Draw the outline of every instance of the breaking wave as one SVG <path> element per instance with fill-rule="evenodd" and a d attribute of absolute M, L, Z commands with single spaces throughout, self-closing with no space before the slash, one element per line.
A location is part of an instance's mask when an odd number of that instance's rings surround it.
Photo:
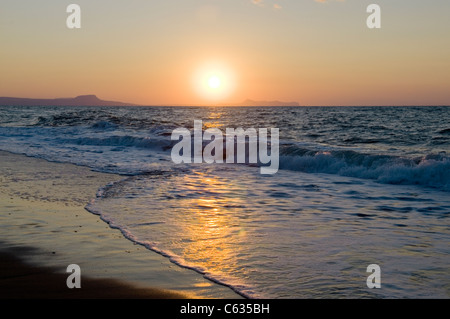
<path fill-rule="evenodd" d="M 371 179 L 381 183 L 405 185 L 418 185 L 450 191 L 450 159 L 445 153 L 435 154 L 431 154 L 421 157 L 410 158 L 388 155 L 380 155 L 364 154 L 353 151 L 344 150 L 322 151 L 316 151 L 289 146 L 281 151 L 280 162 L 280 169 L 286 169 L 310 173 L 318 173 L 337 174 L 343 176 L 367 179 Z"/>

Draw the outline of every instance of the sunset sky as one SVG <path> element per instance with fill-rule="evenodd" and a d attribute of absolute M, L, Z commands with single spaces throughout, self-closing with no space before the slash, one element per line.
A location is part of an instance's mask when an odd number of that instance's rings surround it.
<path fill-rule="evenodd" d="M 47 98 L 71 97 L 84 94 L 96 94 L 99 98 L 149 105 L 184 105 L 238 103 L 246 99 L 294 101 L 307 105 L 450 105 L 450 0 L 327 0 L 202 0 L 120 0 L 25 1 L 21 0 L 2 0 L 0 4 L 0 96 Z M 382 29 L 368 29 L 366 7 L 372 3 L 380 4 L 382 11 Z M 66 7 L 72 3 L 80 4 L 82 29 L 66 28 Z"/>

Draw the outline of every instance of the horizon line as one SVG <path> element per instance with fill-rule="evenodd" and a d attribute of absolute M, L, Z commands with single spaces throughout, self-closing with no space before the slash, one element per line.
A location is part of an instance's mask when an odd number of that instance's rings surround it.
<path fill-rule="evenodd" d="M 82 97 L 93 97 L 102 102 L 113 103 L 119 103 L 116 105 L 112 104 L 108 105 L 91 105 L 87 104 L 71 105 L 67 104 L 55 105 L 29 105 L 25 104 L 21 105 L 16 105 L 5 103 L 0 103 L 0 106 L 57 106 L 66 107 L 64 106 L 81 107 L 85 106 L 90 107 L 132 107 L 449 107 L 450 104 L 353 104 L 349 105 L 337 104 L 328 105 L 306 104 L 301 104 L 297 102 L 289 102 L 277 100 L 265 100 L 263 101 L 247 99 L 243 102 L 235 103 L 188 103 L 184 104 L 180 103 L 166 103 L 162 104 L 154 103 L 143 103 L 114 101 L 109 99 L 104 100 L 99 98 L 94 94 L 88 94 L 84 95 L 79 95 L 75 97 L 41 98 L 18 97 L 0 96 L 0 99 L 31 100 L 73 100 Z M 299 105 L 263 105 L 265 104 L 257 105 L 249 105 L 241 104 L 247 101 L 254 102 L 264 102 L 285 103 L 289 104 L 296 103 Z M 126 105 L 119 105 L 121 104 L 128 104 Z"/>

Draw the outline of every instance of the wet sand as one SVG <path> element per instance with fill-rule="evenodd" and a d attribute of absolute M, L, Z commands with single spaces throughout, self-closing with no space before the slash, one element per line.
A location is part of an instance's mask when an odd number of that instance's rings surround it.
<path fill-rule="evenodd" d="M 210 282 L 201 275 L 191 270 L 181 268 L 173 264 L 166 258 L 124 238 L 120 231 L 112 229 L 97 216 L 90 213 L 84 209 L 87 203 L 94 198 L 98 188 L 110 182 L 122 179 L 123 176 L 94 172 L 87 168 L 63 163 L 54 163 L 43 160 L 0 151 L 0 298 L 183 298 L 242 298 L 229 288 Z M 69 289 L 66 285 L 66 280 L 69 275 L 66 270 L 69 264 L 78 264 L 81 269 L 81 289 Z"/>

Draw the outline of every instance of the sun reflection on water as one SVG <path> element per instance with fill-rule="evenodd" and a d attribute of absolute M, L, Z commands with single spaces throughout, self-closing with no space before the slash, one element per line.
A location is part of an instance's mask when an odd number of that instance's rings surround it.
<path fill-rule="evenodd" d="M 185 199 L 182 205 L 184 211 L 183 216 L 186 218 L 182 221 L 183 225 L 178 225 L 184 233 L 184 238 L 188 239 L 189 245 L 183 246 L 183 258 L 191 256 L 196 256 L 197 260 L 201 260 L 204 268 L 208 269 L 210 273 L 225 275 L 228 267 L 235 267 L 237 260 L 236 256 L 239 254 L 239 246 L 230 244 L 237 233 L 241 240 L 245 240 L 245 231 L 239 224 L 238 219 L 231 213 L 234 207 L 241 207 L 245 204 L 243 196 L 229 196 L 236 193 L 233 184 L 228 181 L 224 181 L 204 173 L 199 173 L 195 175 L 188 175 L 184 177 L 184 181 L 185 185 L 194 185 L 197 190 L 203 189 L 203 192 L 196 192 L 197 197 Z"/>

